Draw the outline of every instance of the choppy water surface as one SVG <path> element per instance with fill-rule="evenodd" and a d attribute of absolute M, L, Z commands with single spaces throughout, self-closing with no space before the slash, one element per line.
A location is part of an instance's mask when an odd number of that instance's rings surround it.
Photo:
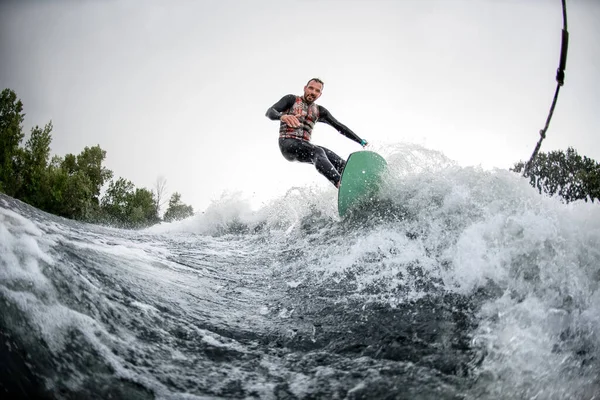
<path fill-rule="evenodd" d="M 244 201 L 232 199 L 216 202 L 203 213 L 188 220 L 139 231 L 127 231 L 88 225 L 53 217 L 10 198 L 0 195 L 0 355 L 0 391 L 11 395 L 52 398 L 195 399 L 238 398 L 295 399 L 597 399 L 600 393 L 600 291 L 600 213 L 597 204 L 565 204 L 539 195 L 522 178 L 507 171 L 488 171 L 454 166 L 438 154 L 414 148 L 399 148 L 385 155 L 391 167 L 379 203 L 366 213 L 341 221 L 336 214 L 334 189 L 298 188 L 252 212 Z"/>

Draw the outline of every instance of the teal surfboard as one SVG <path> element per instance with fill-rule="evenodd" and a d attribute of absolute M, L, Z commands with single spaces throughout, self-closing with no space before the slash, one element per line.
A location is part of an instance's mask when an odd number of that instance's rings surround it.
<path fill-rule="evenodd" d="M 383 157 L 372 151 L 357 151 L 349 156 L 341 178 L 341 182 L 338 194 L 338 212 L 341 218 L 358 205 L 370 200 L 373 196 L 377 195 L 383 175 L 387 167 L 387 163 Z"/>

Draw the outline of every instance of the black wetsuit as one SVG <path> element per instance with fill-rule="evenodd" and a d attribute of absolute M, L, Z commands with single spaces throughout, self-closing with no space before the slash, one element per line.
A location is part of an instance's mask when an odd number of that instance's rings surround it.
<path fill-rule="evenodd" d="M 322 106 L 306 102 L 303 97 L 290 94 L 285 96 L 267 110 L 266 116 L 272 120 L 280 120 L 283 115 L 296 115 L 300 123 L 299 128 L 293 128 L 281 121 L 280 128 L 279 145 L 282 155 L 289 161 L 296 161 L 314 164 L 317 170 L 336 186 L 339 184 L 341 174 L 345 165 L 345 161 L 332 151 L 324 147 L 314 145 L 309 142 L 315 122 L 323 122 L 331 126 L 345 136 L 361 144 L 361 138 L 344 125 L 339 122 Z"/>

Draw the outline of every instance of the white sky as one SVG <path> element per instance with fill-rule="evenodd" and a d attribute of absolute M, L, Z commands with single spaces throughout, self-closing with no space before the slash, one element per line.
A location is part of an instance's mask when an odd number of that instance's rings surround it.
<path fill-rule="evenodd" d="M 332 186 L 312 166 L 286 162 L 277 147 L 278 123 L 265 118 L 265 110 L 287 93 L 300 94 L 307 80 L 316 75 L 325 81 L 324 93 L 318 102 L 377 149 L 393 143 L 412 142 L 440 151 L 463 165 L 506 168 L 530 157 L 546 119 L 556 84 L 555 77 L 559 59 L 562 19 L 561 0 L 353 0 L 271 1 L 257 0 L 87 1 L 0 1 L 0 89 L 13 88 L 24 104 L 26 131 L 53 120 L 52 154 L 79 153 L 86 146 L 100 145 L 107 152 L 106 167 L 140 187 L 153 188 L 158 175 L 167 178 L 168 191 L 181 191 L 183 201 L 200 211 L 225 191 L 243 191 L 259 202 L 298 185 Z M 600 162 L 600 0 L 567 0 L 570 41 L 565 81 L 542 151 L 573 148 Z M 313 140 L 345 157 L 361 147 L 321 123 L 313 131 Z"/>

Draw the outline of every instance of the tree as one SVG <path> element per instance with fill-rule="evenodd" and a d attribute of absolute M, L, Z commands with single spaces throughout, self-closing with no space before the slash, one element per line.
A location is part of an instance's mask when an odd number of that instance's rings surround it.
<path fill-rule="evenodd" d="M 4 89 L 0 95 L 0 190 L 11 196 L 15 195 L 18 189 L 18 185 L 19 179 L 16 166 L 19 153 L 19 146 L 24 136 L 22 129 L 22 125 L 24 118 L 22 101 L 18 100 L 15 92 L 9 89 Z"/>
<path fill-rule="evenodd" d="M 20 167 L 21 182 L 16 193 L 17 197 L 38 208 L 45 209 L 45 204 L 49 191 L 47 170 L 50 156 L 50 144 L 52 140 L 52 123 L 50 122 L 42 129 L 36 126 L 32 129 L 30 137 L 27 141 L 22 152 Z"/>
<path fill-rule="evenodd" d="M 58 169 L 49 173 L 49 178 L 53 192 L 52 200 L 54 200 L 52 212 L 65 217 L 80 220 L 94 221 L 98 215 L 98 207 L 93 200 L 92 194 L 90 189 L 91 185 L 89 177 L 81 172 L 69 175 L 63 169 Z"/>
<path fill-rule="evenodd" d="M 90 179 L 92 199 L 96 204 L 99 204 L 99 198 L 101 190 L 106 181 L 112 178 L 113 172 L 102 166 L 102 163 L 106 157 L 106 151 L 102 150 L 99 145 L 91 147 L 85 147 L 83 151 L 77 156 L 75 169 L 84 173 Z"/>
<path fill-rule="evenodd" d="M 127 207 L 127 223 L 129 226 L 136 227 L 145 226 L 157 223 L 160 220 L 157 213 L 156 204 L 154 195 L 150 190 L 143 188 L 137 188 L 134 193 L 129 193 Z"/>
<path fill-rule="evenodd" d="M 66 195 L 69 177 L 68 173 L 61 167 L 62 159 L 58 156 L 54 156 L 51 161 L 47 171 L 47 177 L 48 185 L 50 189 L 47 198 L 45 211 L 68 218 L 75 218 L 64 210 L 69 208 L 66 203 Z"/>
<path fill-rule="evenodd" d="M 156 203 L 156 214 L 160 217 L 160 211 L 164 205 L 166 201 L 166 180 L 163 176 L 159 176 L 155 183 L 155 188 L 154 192 Z"/>
<path fill-rule="evenodd" d="M 553 151 L 549 153 L 539 153 L 529 167 L 528 177 L 532 186 L 537 188 L 540 193 L 544 192 L 552 196 L 557 194 L 564 199 L 567 203 L 578 200 L 590 201 L 600 200 L 600 164 L 587 157 L 581 157 L 573 148 L 569 147 L 566 152 L 562 151 Z M 523 171 L 524 163 L 520 160 L 511 170 L 519 173 Z"/>
<path fill-rule="evenodd" d="M 46 196 L 53 205 L 48 205 L 46 210 L 65 217 L 83 220 L 98 220 L 100 212 L 100 202 L 99 197 L 101 188 L 108 179 L 112 178 L 113 172 L 101 165 L 107 153 L 98 146 L 86 147 L 79 155 L 67 154 L 63 159 L 59 157 L 54 158 L 48 169 L 49 191 Z"/>
<path fill-rule="evenodd" d="M 101 208 L 104 215 L 110 223 L 125 227 L 138 227 L 150 225 L 158 222 L 159 218 L 156 212 L 156 201 L 154 195 L 150 190 L 143 188 L 135 188 L 132 182 L 120 177 L 117 181 L 111 181 L 107 190 L 101 201 Z"/>
<path fill-rule="evenodd" d="M 107 190 L 101 201 L 101 207 L 103 212 L 108 218 L 110 222 L 124 224 L 127 219 L 127 208 L 129 196 L 133 193 L 134 187 L 132 182 L 121 177 L 118 180 L 110 182 Z"/>
<path fill-rule="evenodd" d="M 75 173 L 78 169 L 76 156 L 72 154 L 67 154 L 64 159 L 60 162 L 60 166 L 70 175 Z"/>
<path fill-rule="evenodd" d="M 181 194 L 175 191 L 172 195 L 169 201 L 169 206 L 167 210 L 164 215 L 164 220 L 167 222 L 184 219 L 193 216 L 193 210 L 192 206 L 186 205 L 181 202 Z"/>

